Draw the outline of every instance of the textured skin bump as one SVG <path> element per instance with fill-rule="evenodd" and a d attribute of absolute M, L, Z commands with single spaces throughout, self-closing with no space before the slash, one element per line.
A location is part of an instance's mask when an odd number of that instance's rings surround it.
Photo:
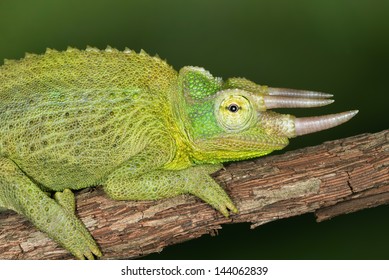
<path fill-rule="evenodd" d="M 104 50 L 88 47 L 83 51 L 72 48 L 62 52 L 49 49 L 42 55 L 29 54 L 19 61 L 7 61 L 0 68 L 0 206 L 11 209 L 21 214 L 78 258 L 93 258 L 102 254 L 85 226 L 76 218 L 74 197 L 71 190 L 102 184 L 107 195 L 117 200 L 155 200 L 187 193 L 197 196 L 226 216 L 238 210 L 224 191 L 209 175 L 222 167 L 221 162 L 256 157 L 284 147 L 288 143 L 283 131 L 283 119 L 274 114 L 268 115 L 264 112 L 246 112 L 252 117 L 241 124 L 243 118 L 234 118 L 234 113 L 228 111 L 230 103 L 250 103 L 250 106 L 242 107 L 238 110 L 252 110 L 254 97 L 259 89 L 265 92 L 266 88 L 244 79 L 230 79 L 223 85 L 222 78 L 215 78 L 207 71 L 198 67 L 183 67 L 179 74 L 164 61 L 157 57 L 152 57 L 143 51 L 139 53 L 126 49 L 122 52 L 109 47 Z M 228 117 L 228 129 L 219 125 Z M 53 198 L 45 194 L 47 190 L 55 193 Z M 227 94 L 224 103 L 217 103 Z"/>
<path fill-rule="evenodd" d="M 215 94 L 221 87 L 221 78 L 215 78 L 207 71 L 202 68 L 198 67 L 187 66 L 181 69 L 180 72 L 181 77 L 183 77 L 182 82 L 183 90 L 186 95 L 187 96 L 196 100 L 200 100 L 211 95 Z"/>

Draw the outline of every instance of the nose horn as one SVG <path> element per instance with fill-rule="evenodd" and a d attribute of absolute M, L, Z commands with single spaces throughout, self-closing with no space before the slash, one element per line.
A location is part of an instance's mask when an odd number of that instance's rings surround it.
<path fill-rule="evenodd" d="M 307 134 L 323 130 L 337 126 L 348 121 L 358 113 L 358 110 L 352 110 L 354 111 L 349 111 L 341 113 L 313 117 L 295 118 L 295 135 L 298 136 Z"/>

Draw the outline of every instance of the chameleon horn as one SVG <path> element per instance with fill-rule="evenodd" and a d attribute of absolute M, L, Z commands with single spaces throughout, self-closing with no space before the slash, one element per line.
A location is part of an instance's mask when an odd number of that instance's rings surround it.
<path fill-rule="evenodd" d="M 269 95 L 262 97 L 264 98 L 264 102 L 266 109 L 279 108 L 300 108 L 317 107 L 324 106 L 330 104 L 334 102 L 335 101 L 330 99 L 314 98 L 307 98 L 291 96 L 274 96 Z"/>
<path fill-rule="evenodd" d="M 329 98 L 334 96 L 331 94 L 313 91 L 304 90 L 300 90 L 281 88 L 277 88 L 269 87 L 268 89 L 268 93 L 269 95 L 278 96 L 298 97 L 309 98 Z"/>
<path fill-rule="evenodd" d="M 354 111 L 349 111 L 341 113 L 314 117 L 295 118 L 295 135 L 298 136 L 307 134 L 323 130 L 337 126 L 349 120 L 357 114 L 359 110 L 352 110 Z"/>

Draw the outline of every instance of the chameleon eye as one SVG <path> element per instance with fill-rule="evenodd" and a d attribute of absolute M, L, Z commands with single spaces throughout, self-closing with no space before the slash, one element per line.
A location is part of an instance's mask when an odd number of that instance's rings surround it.
<path fill-rule="evenodd" d="M 252 105 L 250 101 L 244 96 L 239 92 L 234 91 L 230 90 L 222 91 L 218 99 L 215 104 L 215 113 L 217 120 L 218 124 L 227 132 L 239 132 L 244 130 L 248 128 L 251 124 L 254 118 L 254 114 Z"/>
<path fill-rule="evenodd" d="M 229 105 L 227 109 L 231 112 L 234 113 L 235 113 L 239 110 L 239 106 L 237 104 L 233 103 Z"/>

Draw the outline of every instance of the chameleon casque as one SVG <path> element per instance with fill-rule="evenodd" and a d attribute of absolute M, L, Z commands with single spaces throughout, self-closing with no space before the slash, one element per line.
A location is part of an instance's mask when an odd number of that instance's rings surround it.
<path fill-rule="evenodd" d="M 232 78 L 225 80 L 213 76 L 203 68 L 188 66 L 177 72 L 160 58 L 150 56 L 143 51 L 137 53 L 128 49 L 121 51 L 108 47 L 105 51 L 89 47 L 85 51 L 69 48 L 65 51 L 48 50 L 42 55 L 28 55 L 19 61 L 7 61 L 0 68 L 0 207 L 14 210 L 24 216 L 40 229 L 78 258 L 92 258 L 102 255 L 97 245 L 81 221 L 76 217 L 73 190 L 102 185 L 108 196 L 117 200 L 156 200 L 186 193 L 199 197 L 226 216 L 238 211 L 226 193 L 209 175 L 223 167 L 220 163 L 258 157 L 286 147 L 289 138 L 333 127 L 351 119 L 358 111 L 353 111 L 317 117 L 296 118 L 292 115 L 280 114 L 267 110 L 274 108 L 316 107 L 332 103 L 331 95 L 317 92 L 285 89 L 262 86 L 243 78 Z"/>

